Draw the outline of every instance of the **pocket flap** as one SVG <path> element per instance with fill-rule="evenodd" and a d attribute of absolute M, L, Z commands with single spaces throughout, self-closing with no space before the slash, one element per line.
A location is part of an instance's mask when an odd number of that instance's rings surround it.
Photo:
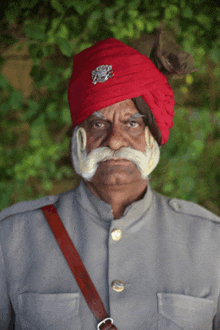
<path fill-rule="evenodd" d="M 23 320 L 26 320 L 29 324 L 34 326 L 38 329 L 45 329 L 53 324 L 55 325 L 62 324 L 63 321 L 68 318 L 71 318 L 78 315 L 79 311 L 79 293 L 71 293 L 51 294 L 29 293 L 24 293 L 19 295 L 19 311 L 21 316 Z"/>
<path fill-rule="evenodd" d="M 161 315 L 177 324 L 180 327 L 185 330 L 206 330 L 211 329 L 212 321 L 214 314 L 214 302 L 211 300 L 189 296 L 177 294 L 165 293 L 157 293 L 158 301 L 158 310 Z"/>

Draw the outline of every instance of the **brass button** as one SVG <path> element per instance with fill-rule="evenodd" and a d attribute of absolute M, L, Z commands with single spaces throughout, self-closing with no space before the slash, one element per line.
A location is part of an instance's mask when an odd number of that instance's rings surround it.
<path fill-rule="evenodd" d="M 124 286 L 123 282 L 119 281 L 120 280 L 116 280 L 114 281 L 113 281 L 111 285 L 113 290 L 117 292 L 120 292 L 124 290 Z"/>
<path fill-rule="evenodd" d="M 111 236 L 114 241 L 119 241 L 121 239 L 122 235 L 122 231 L 119 229 L 113 229 L 111 233 Z"/>

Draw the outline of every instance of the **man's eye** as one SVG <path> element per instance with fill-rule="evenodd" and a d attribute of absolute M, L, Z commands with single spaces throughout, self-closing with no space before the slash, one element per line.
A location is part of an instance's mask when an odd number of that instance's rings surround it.
<path fill-rule="evenodd" d="M 96 121 L 94 121 L 90 123 L 90 127 L 93 128 L 99 128 L 97 129 L 102 128 L 104 127 L 104 123 L 102 122 Z"/>
<path fill-rule="evenodd" d="M 135 128 L 139 126 L 139 123 L 135 121 L 128 121 L 129 128 L 130 127 Z"/>

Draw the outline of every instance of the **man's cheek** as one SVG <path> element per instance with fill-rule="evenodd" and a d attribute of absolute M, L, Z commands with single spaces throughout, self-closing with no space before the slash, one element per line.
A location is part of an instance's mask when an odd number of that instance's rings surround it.
<path fill-rule="evenodd" d="M 93 150 L 97 148 L 94 143 L 90 143 L 88 140 L 86 148 L 87 152 L 87 154 L 91 153 Z"/>
<path fill-rule="evenodd" d="M 88 154 L 95 149 L 96 149 L 102 146 L 102 141 L 99 137 L 95 138 L 93 138 L 87 137 L 87 152 Z"/>

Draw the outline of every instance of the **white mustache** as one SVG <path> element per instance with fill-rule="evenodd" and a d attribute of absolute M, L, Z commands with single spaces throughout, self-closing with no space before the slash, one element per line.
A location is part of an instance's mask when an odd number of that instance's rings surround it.
<path fill-rule="evenodd" d="M 107 147 L 101 147 L 92 151 L 87 157 L 88 161 L 94 162 L 98 163 L 113 159 L 125 159 L 134 162 L 138 167 L 139 162 L 147 160 L 146 159 L 144 153 L 140 151 L 127 147 L 123 147 L 118 150 L 115 151 Z"/>
<path fill-rule="evenodd" d="M 153 150 L 148 148 L 147 147 L 145 153 L 135 149 L 128 147 L 122 147 L 115 151 L 107 147 L 100 147 L 93 150 L 88 154 L 86 150 L 80 150 L 80 152 L 77 152 L 77 140 L 75 130 L 72 139 L 72 158 L 74 167 L 77 173 L 82 176 L 85 180 L 90 181 L 94 175 L 100 163 L 112 159 L 124 159 L 133 162 L 138 168 L 142 174 L 142 178 L 147 179 L 148 175 L 158 163 L 160 155 L 160 151 L 156 141 L 154 142 L 155 146 L 155 154 L 152 159 Z"/>

